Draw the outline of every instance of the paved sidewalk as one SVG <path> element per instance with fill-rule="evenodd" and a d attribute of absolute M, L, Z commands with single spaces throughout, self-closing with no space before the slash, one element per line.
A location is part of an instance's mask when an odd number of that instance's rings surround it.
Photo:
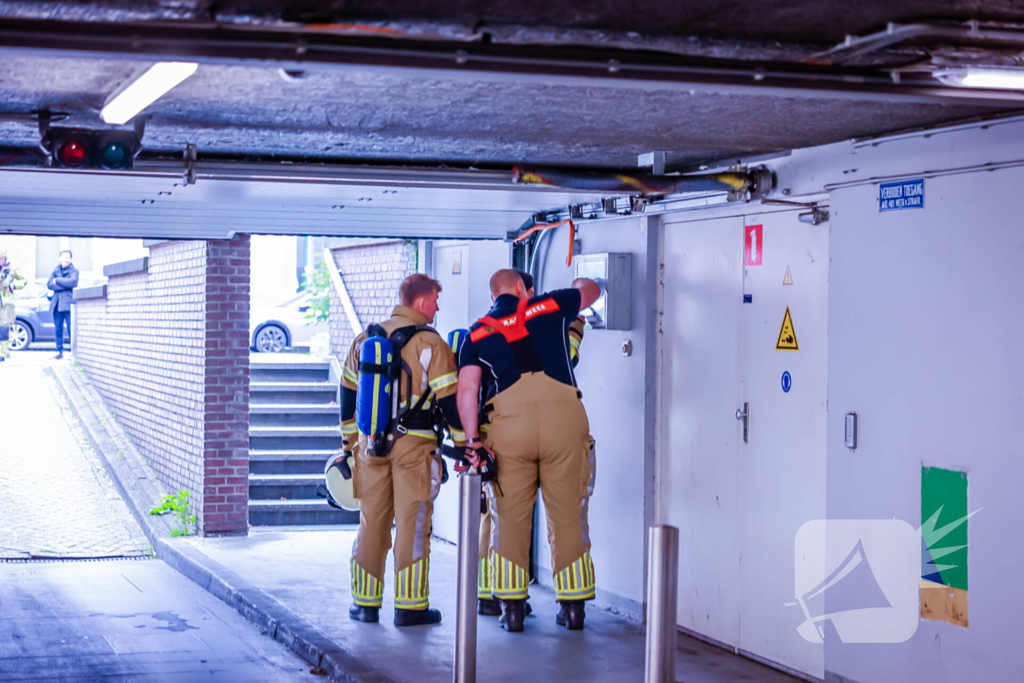
<path fill-rule="evenodd" d="M 20 352 L 0 365 L 0 384 L 5 398 L 0 413 L 0 514 L 0 558 L 22 558 L 34 556 L 88 557 L 137 556 L 151 553 L 150 544 L 130 513 L 86 439 L 73 412 L 45 369 L 51 362 L 52 352 L 38 353 Z"/>
<path fill-rule="evenodd" d="M 356 680 L 431 683 L 448 683 L 452 677 L 455 612 L 456 549 L 436 540 L 432 545 L 430 574 L 431 604 L 441 610 L 444 621 L 438 626 L 401 629 L 393 627 L 393 569 L 390 556 L 380 624 L 368 625 L 349 620 L 349 560 L 355 528 L 324 530 L 254 530 L 249 537 L 175 539 L 172 544 L 187 545 L 265 593 L 367 665 L 373 672 Z M 572 633 L 556 626 L 554 595 L 535 586 L 530 593 L 535 616 L 527 619 L 525 634 L 508 634 L 500 629 L 496 618 L 478 617 L 478 679 L 490 683 L 501 683 L 526 680 L 623 683 L 644 680 L 645 628 L 597 609 L 587 609 L 586 630 Z M 769 668 L 694 639 L 680 635 L 677 656 L 676 680 L 688 683 L 730 683 L 736 681 L 758 681 L 762 683 L 792 683 L 795 679 Z"/>
<path fill-rule="evenodd" d="M 0 682 L 65 681 L 69 683 L 108 681 L 122 683 L 191 683 L 210 680 L 219 683 L 278 683 L 325 680 L 310 673 L 310 666 L 282 644 L 269 639 L 255 625 L 159 560 L 118 560 L 112 561 L 0 563 Z"/>

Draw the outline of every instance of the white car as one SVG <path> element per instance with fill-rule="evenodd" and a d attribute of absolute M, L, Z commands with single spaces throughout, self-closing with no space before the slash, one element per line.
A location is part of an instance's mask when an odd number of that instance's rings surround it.
<path fill-rule="evenodd" d="M 306 317 L 310 307 L 310 294 L 302 293 L 293 299 L 276 307 L 268 308 L 250 309 L 250 338 L 252 351 L 264 353 L 279 353 L 294 347 L 308 346 L 313 336 L 319 333 L 328 331 L 327 323 L 314 323 Z"/>

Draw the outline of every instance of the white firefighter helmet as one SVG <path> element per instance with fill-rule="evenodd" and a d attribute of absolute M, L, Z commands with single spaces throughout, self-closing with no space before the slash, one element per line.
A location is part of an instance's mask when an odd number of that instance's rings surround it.
<path fill-rule="evenodd" d="M 325 470 L 326 488 L 329 496 L 328 501 L 345 510 L 354 511 L 359 511 L 359 501 L 354 494 L 352 472 L 351 467 L 354 461 L 354 457 L 351 452 L 341 452 L 332 456 L 326 463 Z"/>

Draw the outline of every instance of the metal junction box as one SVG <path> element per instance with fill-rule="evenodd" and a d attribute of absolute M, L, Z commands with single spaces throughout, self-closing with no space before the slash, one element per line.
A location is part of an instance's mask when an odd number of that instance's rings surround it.
<path fill-rule="evenodd" d="M 595 329 L 622 330 L 630 330 L 632 325 L 631 313 L 632 293 L 632 253 L 606 253 L 598 254 L 579 255 L 575 257 L 576 269 L 576 277 L 586 277 L 601 283 L 604 293 L 592 307 L 582 312 L 586 317 L 588 325 Z"/>

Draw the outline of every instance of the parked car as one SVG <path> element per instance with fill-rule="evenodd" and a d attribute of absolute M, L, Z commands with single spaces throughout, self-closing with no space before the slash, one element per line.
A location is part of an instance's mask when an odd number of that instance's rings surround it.
<path fill-rule="evenodd" d="M 310 304 L 310 295 L 303 293 L 278 307 L 254 309 L 250 310 L 250 328 L 251 350 L 263 353 L 279 353 L 289 348 L 308 346 L 313 336 L 321 332 L 326 332 L 328 328 L 326 323 L 306 324 L 310 322 L 306 317 Z"/>
<path fill-rule="evenodd" d="M 28 349 L 35 342 L 55 342 L 55 328 L 45 285 L 34 282 L 18 292 L 14 298 L 16 321 L 10 326 L 10 348 L 15 351 Z M 70 341 L 70 330 L 65 329 L 64 342 Z"/>

